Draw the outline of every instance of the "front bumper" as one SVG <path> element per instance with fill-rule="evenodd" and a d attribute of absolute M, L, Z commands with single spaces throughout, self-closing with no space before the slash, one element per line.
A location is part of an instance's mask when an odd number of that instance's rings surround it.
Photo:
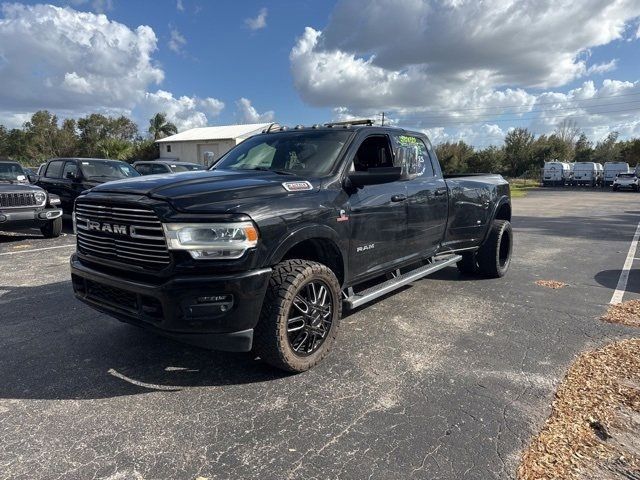
<path fill-rule="evenodd" d="M 18 209 L 0 209 L 0 227 L 5 228 L 22 228 L 39 227 L 56 218 L 62 216 L 62 210 L 58 208 L 22 208 Z"/>
<path fill-rule="evenodd" d="M 160 284 L 145 283 L 114 276 L 91 268 L 81 262 L 75 254 L 70 259 L 73 288 L 76 297 L 93 308 L 125 322 L 130 323 L 183 342 L 211 349 L 233 351 L 248 351 L 252 349 L 253 330 L 258 321 L 271 272 L 269 268 L 244 272 L 235 274 L 177 277 Z"/>

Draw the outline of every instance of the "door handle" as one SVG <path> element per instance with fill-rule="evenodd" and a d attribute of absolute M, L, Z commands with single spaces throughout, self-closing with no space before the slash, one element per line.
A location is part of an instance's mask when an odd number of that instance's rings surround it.
<path fill-rule="evenodd" d="M 394 195 L 391 197 L 391 201 L 394 202 L 401 202 L 407 200 L 407 196 L 403 194 L 397 194 L 399 195 Z"/>
<path fill-rule="evenodd" d="M 447 190 L 445 189 L 437 189 L 434 191 L 434 195 L 437 196 L 445 195 L 447 192 Z"/>

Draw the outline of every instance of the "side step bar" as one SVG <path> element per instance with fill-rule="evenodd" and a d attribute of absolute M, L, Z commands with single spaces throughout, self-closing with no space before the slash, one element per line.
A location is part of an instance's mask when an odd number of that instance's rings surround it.
<path fill-rule="evenodd" d="M 459 255 L 450 255 L 435 259 L 430 263 L 367 289 L 360 292 L 351 294 L 344 299 L 345 306 L 350 309 L 356 308 L 401 287 L 438 271 L 456 263 L 463 258 Z"/>

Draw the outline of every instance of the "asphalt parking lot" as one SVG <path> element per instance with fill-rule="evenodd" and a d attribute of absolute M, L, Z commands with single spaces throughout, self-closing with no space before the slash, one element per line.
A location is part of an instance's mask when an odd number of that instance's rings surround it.
<path fill-rule="evenodd" d="M 513 478 L 521 450 L 547 417 L 554 390 L 575 353 L 634 332 L 630 329 L 602 323 L 598 319 L 613 295 L 640 217 L 640 194 L 582 190 L 537 190 L 514 202 L 515 247 L 512 269 L 504 279 L 488 280 L 460 276 L 454 266 L 345 317 L 336 350 L 314 370 L 295 376 L 278 373 L 249 355 L 210 352 L 172 342 L 103 316 L 74 300 L 69 279 L 68 258 L 73 250 L 73 234 L 51 241 L 28 235 L 0 235 L 0 478 L 219 479 L 288 479 Z M 635 261 L 623 299 L 640 298 L 640 272 Z M 565 281 L 569 286 L 557 291 L 535 285 L 540 279 Z"/>

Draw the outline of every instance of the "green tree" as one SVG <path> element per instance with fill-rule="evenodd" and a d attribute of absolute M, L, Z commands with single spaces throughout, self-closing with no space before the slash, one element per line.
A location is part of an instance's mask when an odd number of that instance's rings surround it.
<path fill-rule="evenodd" d="M 105 158 L 121 160 L 126 160 L 130 158 L 134 149 L 132 143 L 127 140 L 114 137 L 109 137 L 101 140 L 97 143 L 95 151 L 100 158 Z"/>
<path fill-rule="evenodd" d="M 505 138 L 505 155 L 508 168 L 508 174 L 512 176 L 516 177 L 524 173 L 532 165 L 532 155 L 533 151 L 534 135 L 525 128 L 517 128 L 508 132 Z"/>
<path fill-rule="evenodd" d="M 444 173 L 463 173 L 468 171 L 468 163 L 474 152 L 474 148 L 461 140 L 456 143 L 451 142 L 447 142 L 437 145 L 435 149 L 436 153 Z"/>
<path fill-rule="evenodd" d="M 614 131 L 609 133 L 604 139 L 597 143 L 594 152 L 595 161 L 602 163 L 620 160 L 621 155 L 621 146 L 618 141 L 619 133 Z"/>
<path fill-rule="evenodd" d="M 623 143 L 621 147 L 621 159 L 629 164 L 630 166 L 634 166 L 640 164 L 640 139 L 636 138 Z"/>
<path fill-rule="evenodd" d="M 594 160 L 594 151 L 592 142 L 590 141 L 584 133 L 582 133 L 576 142 L 573 161 L 576 162 L 590 162 Z"/>
<path fill-rule="evenodd" d="M 26 122 L 23 127 L 26 137 L 26 150 L 24 153 L 31 159 L 42 160 L 52 157 L 57 156 L 56 142 L 58 134 L 58 117 L 45 110 L 38 111 L 32 115 L 30 121 Z"/>
<path fill-rule="evenodd" d="M 148 131 L 155 141 L 156 140 L 178 133 L 177 127 L 172 123 L 167 121 L 167 117 L 165 113 L 156 113 L 149 121 L 149 127 Z"/>
<path fill-rule="evenodd" d="M 60 129 L 58 129 L 55 144 L 55 148 L 57 156 L 66 157 L 74 157 L 79 155 L 79 143 L 76 120 L 72 119 L 65 119 Z"/>
<path fill-rule="evenodd" d="M 471 173 L 500 173 L 504 171 L 504 167 L 505 158 L 504 149 L 494 146 L 490 146 L 490 147 L 477 151 L 471 156 L 467 162 L 467 171 Z"/>
<path fill-rule="evenodd" d="M 129 160 L 133 161 L 138 160 L 153 160 L 159 158 L 159 148 L 154 139 L 144 139 L 142 140 L 138 140 L 134 143 L 132 151 Z"/>

